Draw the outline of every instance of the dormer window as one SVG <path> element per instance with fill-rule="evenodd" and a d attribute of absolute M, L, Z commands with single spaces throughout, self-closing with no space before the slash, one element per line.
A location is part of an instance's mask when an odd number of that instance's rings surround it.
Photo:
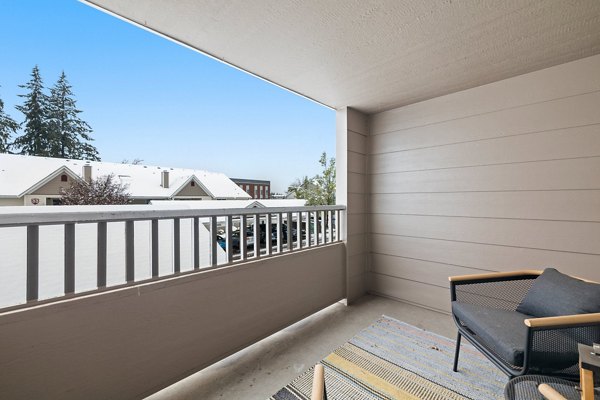
<path fill-rule="evenodd" d="M 68 176 L 66 174 L 62 174 L 61 177 L 61 182 L 67 182 L 68 180 Z"/>
<path fill-rule="evenodd" d="M 193 180 L 190 185 L 190 186 L 194 187 L 195 186 L 195 182 Z"/>

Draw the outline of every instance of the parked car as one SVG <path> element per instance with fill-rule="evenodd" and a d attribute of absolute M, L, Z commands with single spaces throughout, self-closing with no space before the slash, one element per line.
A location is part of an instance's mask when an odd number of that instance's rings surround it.
<path fill-rule="evenodd" d="M 239 231 L 238 233 L 237 231 L 232 233 L 232 248 L 234 252 L 236 252 L 240 250 L 240 242 Z M 226 240 L 225 236 L 221 235 L 217 235 L 217 241 L 223 250 L 226 250 Z"/>
<path fill-rule="evenodd" d="M 222 249 L 225 250 L 226 250 L 226 240 L 223 236 L 219 235 L 217 235 L 217 242 Z"/>
<path fill-rule="evenodd" d="M 282 239 L 283 243 L 287 243 L 287 237 L 288 233 L 287 224 L 282 224 Z M 272 227 L 271 236 L 273 241 L 277 241 L 277 225 L 273 223 Z M 297 230 L 296 228 L 292 228 L 292 238 L 294 241 L 297 240 Z M 303 230 L 302 233 L 303 237 L 305 236 L 305 232 Z"/>

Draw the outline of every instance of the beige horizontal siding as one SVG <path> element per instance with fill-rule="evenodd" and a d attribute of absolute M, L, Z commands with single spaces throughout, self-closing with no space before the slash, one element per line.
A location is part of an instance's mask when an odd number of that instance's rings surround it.
<path fill-rule="evenodd" d="M 348 201 L 348 214 L 365 214 L 367 211 L 367 206 L 366 204 L 368 195 L 365 193 L 349 193 L 347 201 Z"/>
<path fill-rule="evenodd" d="M 367 188 L 366 179 L 366 174 L 364 173 L 352 172 L 348 172 L 347 178 L 348 184 L 348 194 L 362 194 L 366 193 L 366 186 Z"/>
<path fill-rule="evenodd" d="M 600 156 L 600 141 L 593 140 L 600 135 L 600 122 L 598 124 L 519 135 L 459 143 L 427 148 L 373 155 L 370 159 L 371 170 L 384 173 L 413 171 L 448 168 L 468 167 L 553 160 L 559 160 Z"/>
<path fill-rule="evenodd" d="M 371 176 L 371 183 L 372 193 L 449 192 L 478 191 L 569 190 L 594 189 L 600 189 L 600 156 L 587 158 L 494 165 L 440 169 L 423 171 L 382 174 L 375 174 Z M 510 147 L 505 150 L 510 152 Z"/>
<path fill-rule="evenodd" d="M 368 197 L 370 266 L 368 276 L 370 291 L 442 311 L 449 311 L 448 275 L 552 266 L 567 273 L 600 281 L 600 91 L 600 55 L 588 58 L 371 116 L 367 181 L 370 189 Z"/>
<path fill-rule="evenodd" d="M 367 154 L 367 139 L 365 135 L 349 130 L 347 132 L 347 138 L 348 144 L 347 151 L 356 153 Z"/>
<path fill-rule="evenodd" d="M 472 116 L 406 129 L 401 132 L 393 132 L 386 134 L 375 135 L 370 139 L 371 153 L 375 154 L 447 145 L 457 143 L 539 132 L 600 123 L 600 114 L 596 106 L 600 100 L 600 90 L 590 93 L 572 96 L 533 104 L 522 107 L 505 109 L 486 114 Z"/>
<path fill-rule="evenodd" d="M 567 221 L 587 221 L 600 222 L 600 190 L 558 190 L 556 191 L 516 191 L 492 192 L 425 193 L 374 194 L 370 196 L 371 206 L 375 213 L 389 214 L 430 215 L 441 216 L 495 218 L 556 220 Z"/>
<path fill-rule="evenodd" d="M 362 255 L 366 253 L 366 246 L 367 236 L 366 232 L 361 234 L 357 234 L 349 235 L 347 239 L 348 247 L 348 257 L 358 256 Z"/>
<path fill-rule="evenodd" d="M 366 172 L 367 164 L 367 157 L 365 154 L 354 152 L 349 151 L 347 155 L 348 155 L 348 171 L 356 173 L 363 174 Z"/>
<path fill-rule="evenodd" d="M 399 215 L 393 215 L 373 214 L 371 229 L 373 233 L 408 236 L 501 245 L 596 254 L 600 254 L 600 224 L 595 222 L 583 222 L 505 219 Z"/>
<path fill-rule="evenodd" d="M 368 249 L 367 244 L 368 233 L 367 224 L 367 199 L 369 187 L 367 170 L 368 144 L 368 120 L 367 116 L 352 109 L 345 109 L 337 111 L 337 171 L 338 175 L 337 200 L 339 204 L 347 205 L 346 222 L 344 229 L 347 244 L 346 251 L 346 290 L 347 298 L 350 303 L 364 294 L 366 289 L 366 270 Z"/>
<path fill-rule="evenodd" d="M 491 271 L 487 270 L 469 268 L 453 265 L 422 260 L 418 260 L 381 254 L 374 254 L 372 258 L 373 264 L 371 272 L 382 275 L 410 280 L 423 283 L 442 287 L 449 288 L 449 283 L 448 276 L 473 274 L 476 273 L 486 273 Z"/>
<path fill-rule="evenodd" d="M 528 248 L 512 246 L 452 241 L 448 240 L 375 234 L 371 236 L 372 258 L 379 254 L 469 268 L 474 270 L 497 271 L 509 271 L 517 269 L 541 269 L 550 266 L 563 270 L 567 270 L 574 275 L 600 282 L 600 271 L 597 255 Z M 372 263 L 374 269 L 376 263 Z"/>
<path fill-rule="evenodd" d="M 448 313 L 450 310 L 450 294 L 447 288 L 399 278 L 386 276 L 381 274 L 371 273 L 368 279 L 369 283 L 369 291 L 373 293 L 379 294 L 396 299 L 409 302 L 418 305 Z"/>
<path fill-rule="evenodd" d="M 505 109 L 521 107 L 537 103 L 550 101 L 600 90 L 600 57 L 593 56 L 587 58 L 538 71 L 452 94 L 377 114 L 371 117 L 370 135 L 374 135 L 471 116 L 481 115 Z"/>

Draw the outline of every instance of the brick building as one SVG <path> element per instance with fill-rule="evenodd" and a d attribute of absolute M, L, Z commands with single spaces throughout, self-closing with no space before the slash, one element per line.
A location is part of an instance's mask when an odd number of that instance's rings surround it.
<path fill-rule="evenodd" d="M 254 199 L 271 199 L 270 182 L 271 181 L 250 179 L 230 178 L 233 182 L 237 184 L 240 188 L 250 195 Z"/>

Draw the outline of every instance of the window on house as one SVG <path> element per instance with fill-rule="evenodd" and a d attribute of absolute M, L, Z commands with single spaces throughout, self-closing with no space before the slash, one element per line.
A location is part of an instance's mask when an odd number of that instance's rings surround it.
<path fill-rule="evenodd" d="M 194 187 L 195 186 L 195 182 L 193 180 L 190 185 L 190 186 Z"/>
<path fill-rule="evenodd" d="M 64 175 L 61 175 L 61 182 L 67 182 L 68 180 L 68 176 L 66 174 L 62 174 Z"/>

